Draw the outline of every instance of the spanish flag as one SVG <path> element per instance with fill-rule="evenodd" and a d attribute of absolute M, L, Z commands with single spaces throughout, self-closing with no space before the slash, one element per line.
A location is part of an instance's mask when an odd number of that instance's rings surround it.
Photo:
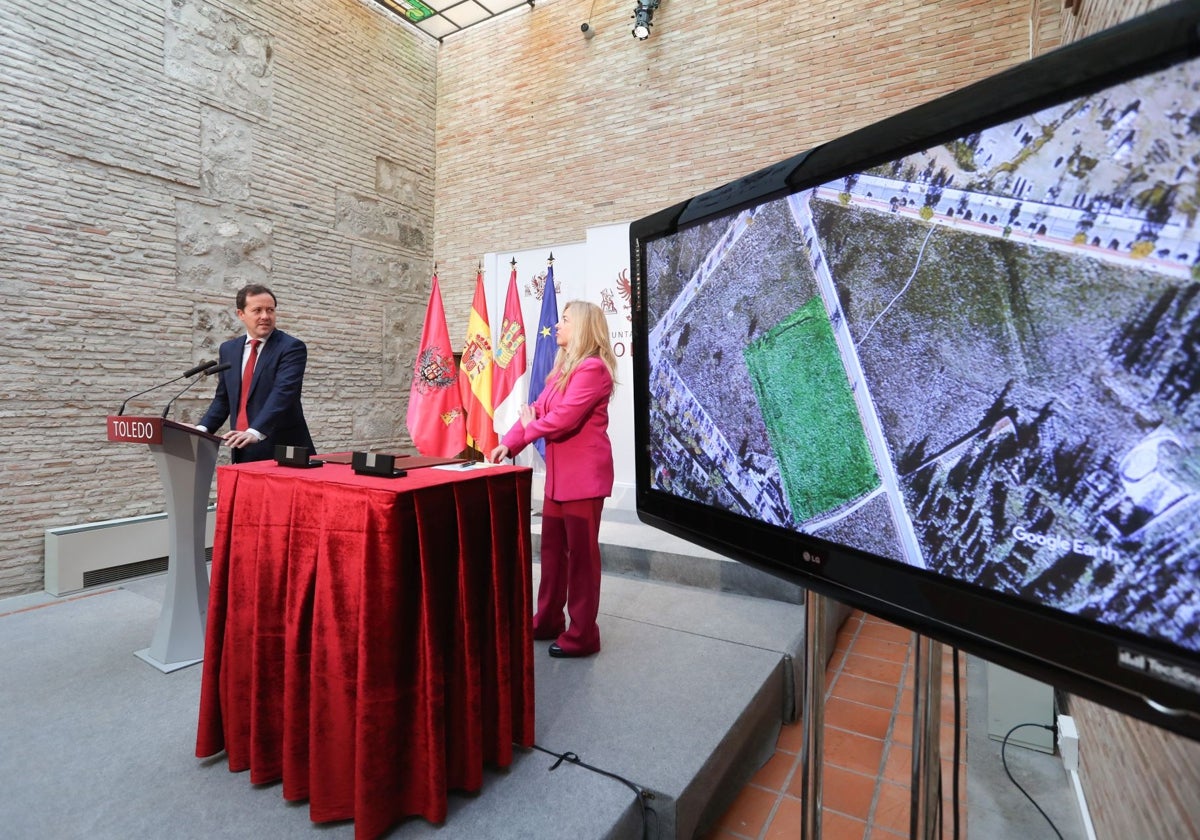
<path fill-rule="evenodd" d="M 477 273 L 476 287 L 468 324 L 466 340 L 462 354 L 460 383 L 463 405 L 466 412 L 466 425 L 467 443 L 486 456 L 500 443 L 493 426 L 492 390 L 493 368 L 493 348 L 481 268 Z"/>

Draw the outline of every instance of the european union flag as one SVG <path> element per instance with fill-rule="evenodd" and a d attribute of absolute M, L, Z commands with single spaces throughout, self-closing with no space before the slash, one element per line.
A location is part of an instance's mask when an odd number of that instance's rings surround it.
<path fill-rule="evenodd" d="M 546 378 L 552 369 L 557 350 L 554 327 L 558 320 L 558 312 L 553 271 L 553 257 L 551 256 L 547 270 L 535 343 L 535 350 L 530 374 L 528 403 L 532 404 L 544 387 Z M 545 441 L 540 438 L 533 442 L 544 460 L 545 454 Z"/>

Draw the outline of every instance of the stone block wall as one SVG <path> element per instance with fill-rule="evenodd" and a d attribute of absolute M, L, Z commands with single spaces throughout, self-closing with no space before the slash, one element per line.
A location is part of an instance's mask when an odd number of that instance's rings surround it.
<path fill-rule="evenodd" d="M 163 491 L 148 452 L 139 447 L 106 443 L 104 420 L 129 394 L 178 375 L 242 329 L 233 314 L 233 293 L 246 282 L 266 282 L 279 296 L 279 326 L 309 343 L 304 405 L 319 449 L 407 443 L 405 425 L 410 363 L 419 340 L 432 266 L 433 167 L 437 42 L 361 0 L 227 0 L 113 0 L 83 8 L 23 0 L 5 0 L 0 29 L 0 234 L 0 409 L 5 429 L 0 461 L 0 596 L 42 588 L 44 529 L 164 510 Z M 216 383 L 204 380 L 176 405 L 175 418 L 193 422 L 205 408 Z M 159 412 L 178 384 L 135 401 L 127 412 Z"/>

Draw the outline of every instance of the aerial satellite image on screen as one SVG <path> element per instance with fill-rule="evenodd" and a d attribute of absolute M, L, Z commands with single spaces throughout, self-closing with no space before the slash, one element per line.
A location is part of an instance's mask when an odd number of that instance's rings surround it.
<path fill-rule="evenodd" d="M 659 490 L 1121 626 L 1200 650 L 1200 528 L 1200 186 L 1200 111 L 1194 105 L 1200 69 L 1194 60 L 694 227 L 646 246 L 653 482 Z"/>

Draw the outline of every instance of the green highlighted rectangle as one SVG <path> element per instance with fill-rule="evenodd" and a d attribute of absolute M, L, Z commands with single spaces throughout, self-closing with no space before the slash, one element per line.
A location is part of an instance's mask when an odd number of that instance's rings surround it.
<path fill-rule="evenodd" d="M 746 349 L 744 355 L 772 449 L 779 464 L 785 493 L 797 521 L 802 522 L 841 507 L 878 487 L 879 480 L 831 326 L 819 297 L 814 297 Z"/>

